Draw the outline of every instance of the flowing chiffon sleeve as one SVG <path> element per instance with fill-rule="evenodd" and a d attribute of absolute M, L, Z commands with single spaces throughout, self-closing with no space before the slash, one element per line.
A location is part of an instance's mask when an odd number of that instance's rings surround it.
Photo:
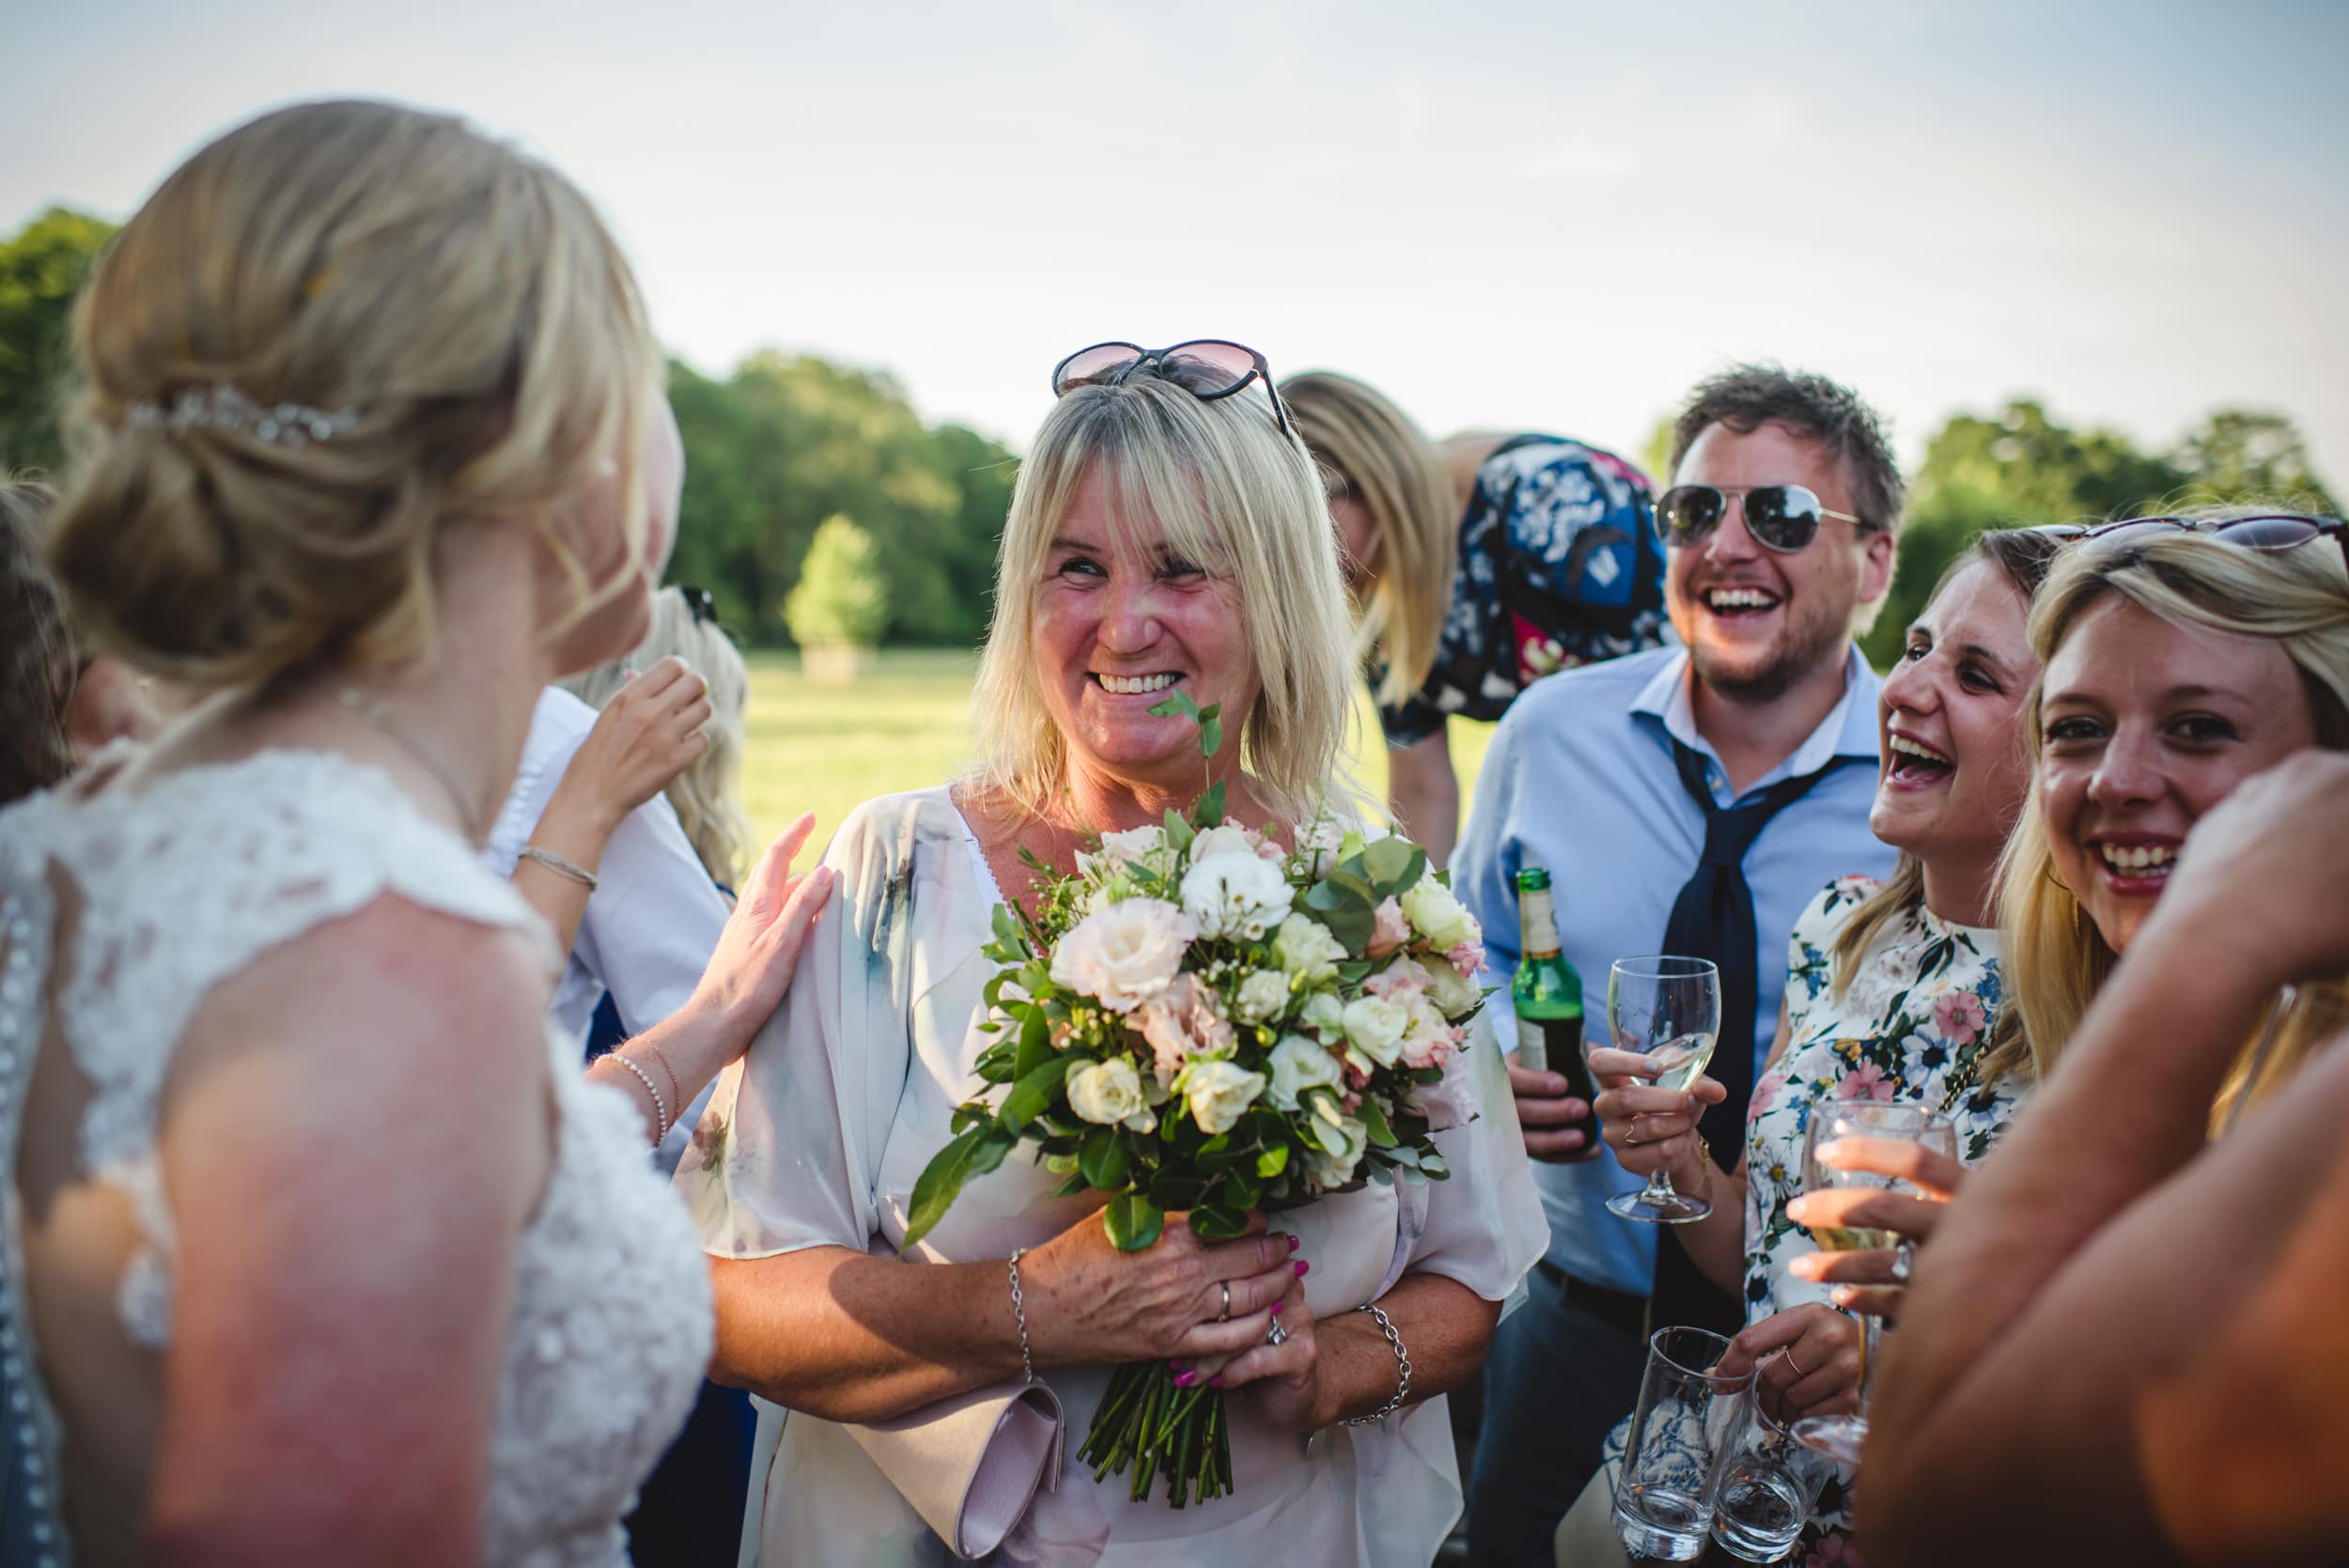
<path fill-rule="evenodd" d="M 815 923 L 786 998 L 741 1058 L 724 1070 L 674 1180 L 695 1219 L 707 1253 L 749 1260 L 828 1245 L 865 1250 L 879 1232 L 878 1175 L 908 1071 L 914 876 L 921 797 L 897 796 L 866 802 L 848 818 L 822 858 L 838 877 L 830 906 Z"/>
<path fill-rule="evenodd" d="M 1507 1005 L 1505 994 L 1487 1004 L 1471 1030 L 1467 1049 L 1455 1059 L 1454 1069 L 1468 1073 L 1477 1110 L 1476 1118 L 1435 1136 L 1434 1140 L 1452 1174 L 1415 1190 L 1425 1193 L 1425 1209 L 1408 1257 L 1408 1271 L 1438 1274 L 1454 1279 L 1487 1300 L 1505 1301 L 1548 1247 L 1548 1228 L 1531 1171 L 1504 1063 L 1492 1025 L 1495 1005 Z"/>

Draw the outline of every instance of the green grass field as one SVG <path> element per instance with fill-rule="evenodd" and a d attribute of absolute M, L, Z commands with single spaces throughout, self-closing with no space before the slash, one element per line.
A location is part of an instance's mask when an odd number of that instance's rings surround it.
<path fill-rule="evenodd" d="M 873 673 L 848 683 L 817 682 L 802 675 L 796 653 L 752 653 L 743 781 L 745 802 L 762 844 L 803 810 L 817 813 L 820 844 L 856 804 L 874 796 L 931 785 L 950 778 L 973 753 L 970 699 L 976 656 L 939 650 L 884 650 Z M 1455 719 L 1452 727 L 1452 752 L 1461 773 L 1463 804 L 1472 794 L 1475 773 L 1490 737 L 1491 726 Z M 1373 800 L 1383 800 L 1386 781 L 1384 757 L 1366 694 L 1359 706 L 1358 745 L 1367 737 L 1359 779 Z"/>

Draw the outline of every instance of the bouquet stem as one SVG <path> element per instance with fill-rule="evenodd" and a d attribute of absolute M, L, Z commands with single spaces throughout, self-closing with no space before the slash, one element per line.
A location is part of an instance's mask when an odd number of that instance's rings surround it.
<path fill-rule="evenodd" d="M 1130 1496 L 1137 1501 L 1147 1499 L 1160 1472 L 1164 1472 L 1170 1507 L 1228 1495 L 1233 1490 L 1227 1423 L 1221 1392 L 1206 1387 L 1178 1388 L 1166 1362 L 1129 1363 L 1116 1370 L 1080 1452 L 1080 1459 L 1095 1467 L 1096 1482 L 1133 1469 Z"/>

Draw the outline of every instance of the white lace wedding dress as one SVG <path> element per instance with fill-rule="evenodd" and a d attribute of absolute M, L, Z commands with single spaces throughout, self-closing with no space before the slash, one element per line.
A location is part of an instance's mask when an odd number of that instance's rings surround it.
<path fill-rule="evenodd" d="M 175 1225 L 155 1153 L 167 1074 L 180 1037 L 206 993 L 270 950 L 388 894 L 486 926 L 545 930 L 510 887 L 484 871 L 459 839 L 425 819 L 381 772 L 334 754 L 272 751 L 236 763 L 185 769 L 128 789 L 60 790 L 0 811 L 0 1158 L 6 1253 L 0 1264 L 0 1563 L 101 1561 L 137 1553 L 143 1497 L 108 1496 L 151 1467 L 154 1414 L 46 1383 L 60 1365 L 160 1403 L 160 1364 L 170 1344 Z M 619 1093 L 583 1081 L 575 1046 L 548 1036 L 557 1123 L 553 1163 L 539 1207 L 518 1239 L 481 1531 L 483 1562 L 543 1568 L 626 1561 L 620 1517 L 688 1410 L 710 1353 L 713 1319 L 705 1266 L 682 1207 L 652 1173 L 639 1111 Z M 36 1347 L 28 1299 L 71 1300 L 71 1290 L 28 1289 L 24 1184 L 19 1164 L 35 1060 L 63 1050 L 89 1087 L 70 1184 L 122 1193 L 136 1222 L 106 1312 L 39 1315 L 46 1343 Z M 90 1424 L 146 1431 L 148 1450 L 121 1460 L 119 1432 L 76 1433 L 75 1409 L 102 1411 Z"/>

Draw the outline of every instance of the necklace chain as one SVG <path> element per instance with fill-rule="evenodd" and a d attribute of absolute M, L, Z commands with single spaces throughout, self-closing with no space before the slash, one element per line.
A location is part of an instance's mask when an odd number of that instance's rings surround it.
<path fill-rule="evenodd" d="M 478 843 L 482 837 L 474 810 L 454 770 L 381 700 L 346 686 L 337 694 L 340 703 L 392 739 L 435 778 L 446 794 L 470 842 Z"/>

